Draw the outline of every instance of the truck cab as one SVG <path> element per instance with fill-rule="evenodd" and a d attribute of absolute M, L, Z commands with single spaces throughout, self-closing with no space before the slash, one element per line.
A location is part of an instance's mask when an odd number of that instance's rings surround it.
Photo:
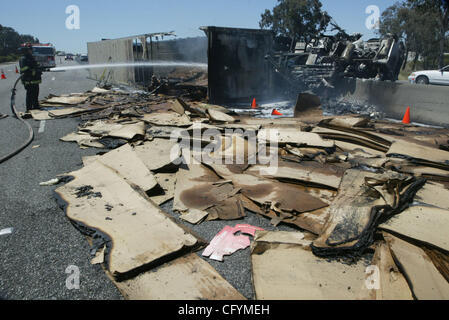
<path fill-rule="evenodd" d="M 56 67 L 56 63 L 55 59 L 56 51 L 54 47 L 50 44 L 34 44 L 32 45 L 33 55 L 36 60 L 42 68 L 52 68 Z"/>

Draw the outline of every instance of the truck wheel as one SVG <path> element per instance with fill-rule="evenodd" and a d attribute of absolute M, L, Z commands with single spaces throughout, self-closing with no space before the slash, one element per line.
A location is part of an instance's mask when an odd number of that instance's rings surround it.
<path fill-rule="evenodd" d="M 429 78 L 425 76 L 420 76 L 416 79 L 416 83 L 418 84 L 422 84 L 427 85 L 429 84 Z"/>

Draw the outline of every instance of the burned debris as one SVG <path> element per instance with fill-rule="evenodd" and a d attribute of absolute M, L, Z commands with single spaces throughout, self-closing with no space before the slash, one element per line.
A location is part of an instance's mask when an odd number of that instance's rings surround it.
<path fill-rule="evenodd" d="M 339 31 L 334 35 L 323 35 L 313 40 L 310 44 L 298 42 L 294 50 L 287 52 L 279 52 L 267 55 L 266 58 L 277 74 L 288 83 L 293 94 L 305 91 L 311 91 L 322 94 L 328 89 L 334 89 L 337 83 L 344 78 L 377 79 L 384 81 L 396 81 L 406 58 L 406 52 L 404 43 L 394 35 L 389 36 L 379 39 L 372 39 L 364 42 L 360 33 L 349 35 L 337 25 L 333 24 L 335 30 Z"/>
<path fill-rule="evenodd" d="M 449 299 L 449 288 L 447 266 L 449 247 L 447 239 L 449 204 L 446 200 L 449 193 L 449 153 L 443 149 L 448 140 L 447 129 L 408 125 L 362 117 L 358 115 L 324 116 L 315 112 L 295 118 L 259 119 L 235 114 L 225 108 L 199 101 L 158 94 L 144 94 L 111 90 L 49 98 L 43 105 L 59 105 L 57 118 L 77 115 L 82 121 L 77 131 L 64 137 L 62 141 L 75 142 L 82 148 L 98 148 L 99 155 L 83 158 L 84 167 L 68 174 L 72 179 L 56 189 L 57 198 L 63 202 L 67 217 L 89 239 L 100 232 L 101 240 L 92 251 L 93 263 L 100 265 L 127 299 L 245 299 L 243 295 L 211 266 L 216 261 L 226 264 L 229 256 L 244 248 L 251 270 L 240 270 L 252 273 L 254 295 L 245 298 L 269 299 Z M 192 230 L 219 220 L 227 226 L 205 240 Z M 246 223 L 246 219 L 254 214 L 272 224 L 269 228 Z M 380 276 L 380 289 L 368 284 L 373 267 Z M 50 118 L 56 115 L 47 111 Z"/>

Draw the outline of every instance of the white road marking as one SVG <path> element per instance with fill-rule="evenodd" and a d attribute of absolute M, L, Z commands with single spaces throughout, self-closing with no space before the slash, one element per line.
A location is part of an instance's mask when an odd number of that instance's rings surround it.
<path fill-rule="evenodd" d="M 38 133 L 44 133 L 45 129 L 46 121 L 44 120 L 43 119 L 40 123 L 40 125 Z"/>

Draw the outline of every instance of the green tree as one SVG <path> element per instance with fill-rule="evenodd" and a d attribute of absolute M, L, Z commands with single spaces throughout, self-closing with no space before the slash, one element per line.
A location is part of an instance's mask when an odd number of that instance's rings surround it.
<path fill-rule="evenodd" d="M 18 50 L 23 43 L 29 42 L 34 43 L 39 42 L 38 39 L 30 35 L 22 35 L 17 32 L 12 28 L 0 25 L 0 57 L 4 57 L 17 55 L 19 53 Z"/>
<path fill-rule="evenodd" d="M 418 9 L 406 0 L 395 4 L 386 9 L 382 14 L 379 32 L 381 35 L 394 34 L 404 39 L 406 43 L 407 52 L 416 52 L 413 69 L 419 57 L 424 57 L 424 68 L 430 66 L 435 67 L 438 59 L 439 45 L 439 41 L 438 32 L 439 28 L 438 19 L 438 12 L 435 10 L 429 10 L 423 11 Z"/>
<path fill-rule="evenodd" d="M 444 67 L 444 57 L 445 45 L 447 37 L 446 36 L 449 30 L 449 0 L 408 0 L 408 4 L 419 12 L 423 14 L 427 12 L 432 11 L 437 13 L 437 17 L 438 29 L 437 36 L 439 44 L 439 66 L 440 68 Z"/>
<path fill-rule="evenodd" d="M 278 0 L 278 3 L 271 11 L 267 9 L 261 16 L 261 20 L 259 24 L 261 29 L 271 29 L 275 32 L 276 36 L 282 36 L 292 38 L 292 47 L 297 40 L 304 41 L 308 45 L 316 36 L 326 30 L 331 20 L 331 18 L 327 12 L 322 10 L 322 4 L 320 0 Z"/>

